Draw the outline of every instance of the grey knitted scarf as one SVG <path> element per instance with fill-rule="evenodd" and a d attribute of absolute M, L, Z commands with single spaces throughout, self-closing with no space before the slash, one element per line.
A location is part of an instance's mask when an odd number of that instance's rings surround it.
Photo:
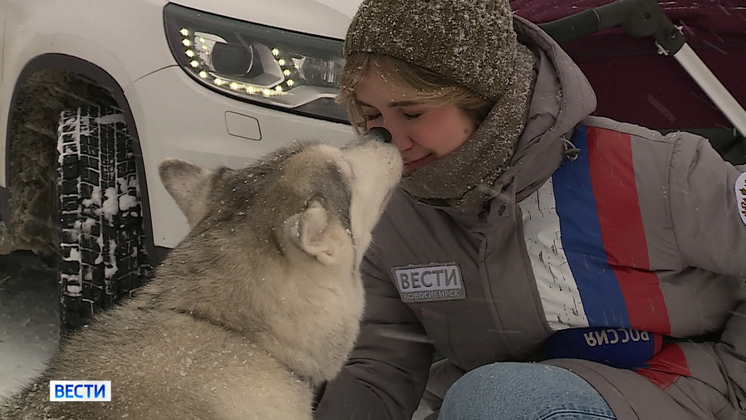
<path fill-rule="evenodd" d="M 526 122 L 536 76 L 534 67 L 535 59 L 533 54 L 526 46 L 519 44 L 517 48 L 514 71 L 504 95 L 498 99 L 491 111 L 477 129 L 461 147 L 449 154 L 422 167 L 402 180 L 401 187 L 414 198 L 424 204 L 441 207 L 448 207 L 461 209 L 471 213 L 478 213 L 482 211 L 486 200 L 493 195 L 478 186 L 483 185 L 491 188 L 495 182 L 506 170 L 512 157 L 518 139 L 522 132 Z"/>

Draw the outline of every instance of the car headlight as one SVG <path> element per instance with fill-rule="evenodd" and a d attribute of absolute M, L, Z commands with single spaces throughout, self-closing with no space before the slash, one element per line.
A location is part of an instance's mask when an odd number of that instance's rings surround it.
<path fill-rule="evenodd" d="M 334 99 L 339 91 L 339 80 L 344 61 L 342 57 L 342 41 L 269 27 L 219 16 L 173 4 L 165 6 L 165 26 L 170 48 L 177 61 L 187 73 L 206 86 L 227 95 L 273 107 L 338 122 L 348 123 L 346 108 L 335 103 Z"/>

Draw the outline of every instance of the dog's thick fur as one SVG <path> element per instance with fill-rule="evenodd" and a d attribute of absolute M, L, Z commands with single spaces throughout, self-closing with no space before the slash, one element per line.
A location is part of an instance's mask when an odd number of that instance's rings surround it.
<path fill-rule="evenodd" d="M 402 163 L 395 146 L 363 138 L 341 149 L 317 143 L 299 143 L 280 149 L 247 169 L 210 171 L 180 160 L 165 160 L 160 167 L 161 180 L 187 217 L 193 230 L 157 269 L 155 278 L 126 303 L 97 317 L 92 324 L 64 341 L 59 354 L 43 377 L 11 402 L 3 418 L 26 419 L 228 419 L 294 420 L 311 419 L 312 387 L 334 378 L 343 365 L 357 336 L 365 299 L 358 267 L 384 205 L 401 176 Z M 49 380 L 111 380 L 112 402 L 49 402 Z"/>

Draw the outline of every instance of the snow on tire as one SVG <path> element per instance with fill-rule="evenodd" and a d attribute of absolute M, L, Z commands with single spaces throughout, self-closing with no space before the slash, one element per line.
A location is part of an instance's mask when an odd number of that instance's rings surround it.
<path fill-rule="evenodd" d="M 59 259 L 59 281 L 62 303 L 62 321 L 64 330 L 72 330 L 87 323 L 93 313 L 108 308 L 142 284 L 148 270 L 144 240 L 139 185 L 132 143 L 122 114 L 115 108 L 93 106 L 64 111 L 61 115 L 58 131 L 58 215 L 60 226 Z"/>

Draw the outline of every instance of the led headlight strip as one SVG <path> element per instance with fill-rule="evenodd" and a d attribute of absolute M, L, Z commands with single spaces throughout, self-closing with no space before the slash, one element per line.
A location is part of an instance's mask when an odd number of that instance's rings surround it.
<path fill-rule="evenodd" d="M 269 86 L 260 86 L 239 81 L 224 77 L 214 75 L 209 68 L 202 63 L 197 52 L 194 50 L 203 49 L 200 53 L 210 55 L 210 47 L 206 44 L 206 40 L 197 34 L 193 34 L 188 28 L 182 28 L 180 31 L 184 48 L 184 53 L 189 60 L 189 64 L 199 76 L 201 78 L 210 81 L 216 86 L 234 92 L 242 91 L 250 95 L 261 95 L 265 97 L 271 97 L 283 95 L 297 84 L 291 77 L 296 71 L 291 64 L 293 60 L 282 56 L 279 48 L 273 48 L 271 52 L 284 77 L 280 82 Z"/>
<path fill-rule="evenodd" d="M 342 123 L 348 123 L 346 108 L 333 102 L 340 89 L 339 80 L 344 63 L 342 56 L 343 40 L 298 32 L 247 21 L 243 21 L 169 3 L 164 9 L 165 34 L 171 51 L 176 61 L 187 74 L 202 85 L 214 91 L 239 100 L 247 100 L 257 105 L 267 106 L 284 111 Z"/>

